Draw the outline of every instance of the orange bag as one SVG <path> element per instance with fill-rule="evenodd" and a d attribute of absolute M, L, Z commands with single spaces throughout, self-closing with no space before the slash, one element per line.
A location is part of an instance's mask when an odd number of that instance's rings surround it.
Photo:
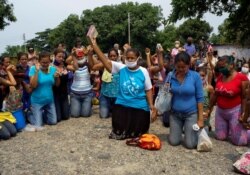
<path fill-rule="evenodd" d="M 126 142 L 127 145 L 132 146 L 137 146 L 144 149 L 151 150 L 159 150 L 161 147 L 161 142 L 159 138 L 155 135 L 151 134 L 143 134 L 142 136 L 128 140 Z"/>

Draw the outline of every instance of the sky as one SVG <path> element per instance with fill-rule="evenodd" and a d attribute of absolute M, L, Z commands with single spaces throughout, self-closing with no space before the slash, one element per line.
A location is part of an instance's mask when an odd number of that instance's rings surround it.
<path fill-rule="evenodd" d="M 17 22 L 12 23 L 3 29 L 5 30 L 0 30 L 0 53 L 4 52 L 7 45 L 21 45 L 24 43 L 23 36 L 24 33 L 26 41 L 35 37 L 35 33 L 43 31 L 48 28 L 54 29 L 57 26 L 71 14 L 81 15 L 83 10 L 89 9 L 93 10 L 94 8 L 103 6 L 104 5 L 119 4 L 123 2 L 128 2 L 123 0 L 93 0 L 89 1 L 83 0 L 25 0 L 9 0 L 9 3 L 12 3 L 14 6 L 14 14 L 17 18 Z M 129 0 L 132 2 L 144 3 L 146 2 L 151 3 L 156 6 L 161 6 L 164 17 L 167 18 L 171 12 L 171 0 L 153 0 L 149 1 L 143 0 Z M 222 17 L 218 17 L 214 15 L 210 14 L 206 14 L 204 18 L 214 29 L 214 33 L 218 32 L 217 27 L 222 24 L 227 15 L 223 15 Z M 178 21 L 177 25 L 181 23 Z"/>

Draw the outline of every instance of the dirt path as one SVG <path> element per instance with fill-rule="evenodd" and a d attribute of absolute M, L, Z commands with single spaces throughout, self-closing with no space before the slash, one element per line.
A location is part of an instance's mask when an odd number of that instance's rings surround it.
<path fill-rule="evenodd" d="M 127 146 L 124 141 L 109 140 L 108 135 L 111 129 L 111 119 L 99 119 L 97 107 L 95 105 L 94 115 L 89 118 L 84 118 L 72 119 L 62 122 L 55 126 L 46 126 L 46 129 L 40 132 L 21 132 L 16 137 L 6 141 L 0 141 L 0 175 L 27 175 L 32 174 L 47 175 L 72 175 L 76 174 L 97 175 L 149 175 L 153 174 L 184 175 L 201 175 L 205 174 L 212 175 L 227 175 L 234 174 L 232 166 L 233 162 L 238 158 L 239 154 L 248 149 L 245 147 L 237 147 L 230 144 L 212 139 L 214 146 L 213 151 L 209 153 L 200 153 L 195 150 L 187 150 L 182 146 L 172 147 L 167 142 L 167 137 L 168 129 L 163 127 L 159 119 L 151 125 L 150 133 L 153 133 L 159 136 L 163 142 L 163 148 L 159 151 L 149 151 L 134 147 Z"/>

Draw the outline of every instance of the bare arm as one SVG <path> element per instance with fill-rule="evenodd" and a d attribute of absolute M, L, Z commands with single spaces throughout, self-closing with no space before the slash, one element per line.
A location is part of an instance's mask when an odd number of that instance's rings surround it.
<path fill-rule="evenodd" d="M 203 103 L 197 103 L 198 113 L 198 118 L 197 123 L 201 129 L 204 125 L 203 112 Z"/>
<path fill-rule="evenodd" d="M 110 72 L 112 72 L 112 64 L 110 60 L 106 58 L 106 57 L 100 49 L 95 40 L 96 39 L 92 39 L 92 41 L 91 45 L 93 48 L 95 52 L 98 56 L 104 67 Z"/>
<path fill-rule="evenodd" d="M 11 70 L 13 66 L 14 65 L 9 65 L 6 69 L 7 74 L 8 78 L 8 80 L 6 79 L 1 78 L 1 80 L 2 84 L 10 86 L 15 86 L 16 84 L 15 77 L 14 79 L 12 72 L 11 74 Z"/>
<path fill-rule="evenodd" d="M 32 89 L 35 89 L 37 87 L 38 83 L 38 75 L 40 67 L 40 65 L 41 64 L 37 63 L 35 65 L 35 74 L 34 75 L 30 77 L 30 85 Z"/>
<path fill-rule="evenodd" d="M 147 101 L 149 105 L 149 107 L 152 113 L 152 115 L 151 118 L 152 116 L 152 121 L 155 121 L 157 117 L 157 110 L 153 104 L 153 96 L 152 89 L 146 91 L 146 95 Z"/>
<path fill-rule="evenodd" d="M 102 63 L 100 62 L 96 62 L 98 61 L 94 60 L 93 53 L 94 52 L 90 51 L 88 53 L 88 62 L 91 70 L 95 70 L 94 71 L 98 70 L 102 70 L 104 67 Z"/>

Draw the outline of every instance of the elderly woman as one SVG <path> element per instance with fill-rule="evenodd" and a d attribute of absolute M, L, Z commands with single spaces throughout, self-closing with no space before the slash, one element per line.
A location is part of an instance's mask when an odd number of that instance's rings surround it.
<path fill-rule="evenodd" d="M 156 118 L 156 110 L 153 104 L 152 87 L 149 75 L 146 69 L 141 67 L 137 64 L 140 54 L 136 49 L 128 49 L 125 54 L 125 65 L 120 63 L 109 60 L 105 56 L 99 48 L 94 38 L 90 38 L 90 42 L 94 50 L 105 67 L 109 72 L 114 73 L 119 73 L 119 89 L 116 100 L 112 115 L 112 131 L 110 135 L 110 139 L 117 139 L 119 140 L 129 138 L 137 137 L 147 132 L 148 132 L 150 124 L 150 109 L 152 112 L 152 119 L 155 120 Z"/>
<path fill-rule="evenodd" d="M 247 145 L 247 130 L 243 128 L 243 124 L 239 120 L 240 118 L 244 118 L 244 113 L 246 109 L 246 89 L 248 85 L 248 78 L 243 74 L 239 73 L 235 70 L 234 59 L 233 57 L 225 55 L 225 56 L 220 57 L 217 66 L 216 70 L 220 73 L 217 79 L 215 90 L 215 93 L 211 102 L 210 108 L 217 102 L 217 105 L 215 115 L 215 132 L 217 140 L 226 140 L 229 136 L 232 143 L 236 145 L 242 146 L 243 145 Z"/>

